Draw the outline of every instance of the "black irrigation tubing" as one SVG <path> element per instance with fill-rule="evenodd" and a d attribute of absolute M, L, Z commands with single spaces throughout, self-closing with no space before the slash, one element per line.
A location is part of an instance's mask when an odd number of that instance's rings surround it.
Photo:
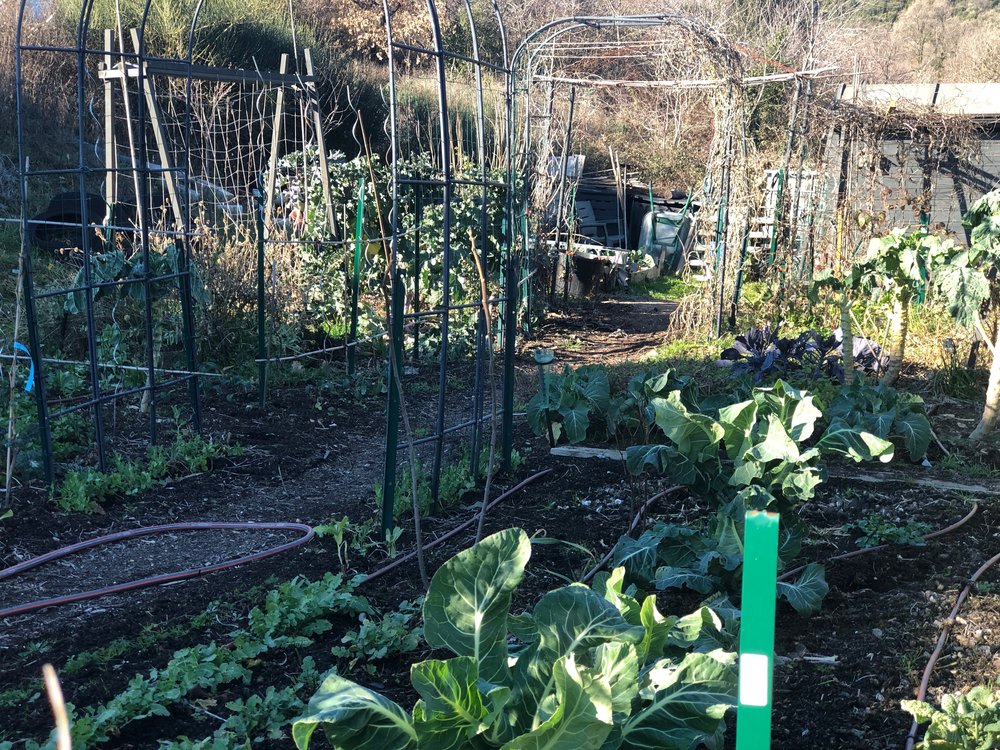
<path fill-rule="evenodd" d="M 204 567 L 157 575 L 111 586 L 36 601 L 0 610 L 0 618 L 23 614 L 48 607 L 146 587 L 188 579 L 223 570 L 269 557 L 305 544 L 315 536 L 315 531 L 309 525 L 297 523 L 200 522 L 184 522 L 157 525 L 118 532 L 63 547 L 7 568 L 0 571 L 0 581 L 12 578 L 26 571 L 55 560 L 66 557 L 80 551 L 102 545 L 150 535 L 175 531 L 220 530 L 290 530 L 301 532 L 302 536 L 289 542 L 257 552 Z"/>
<path fill-rule="evenodd" d="M 960 593 L 949 615 L 944 622 L 936 646 L 925 667 L 917 694 L 916 700 L 921 701 L 925 699 L 932 671 L 946 644 L 952 624 L 954 623 L 963 604 L 969 595 L 973 586 L 983 574 L 1000 561 L 1000 554 L 997 554 L 982 564 L 976 572 L 967 580 L 966 584 Z M 906 743 L 906 750 L 913 750 L 916 736 L 919 726 L 918 722 L 914 718 L 909 731 Z"/>
<path fill-rule="evenodd" d="M 950 533 L 958 529 L 970 520 L 978 512 L 979 504 L 974 504 L 968 514 L 955 523 L 943 529 L 929 533 L 921 537 L 925 542 Z M 884 544 L 876 546 L 865 548 L 841 554 L 828 558 L 825 562 L 832 562 L 850 559 L 867 554 L 882 551 L 896 545 Z M 787 580 L 804 570 L 806 566 L 802 565 L 784 573 L 777 578 L 779 582 Z"/>
<path fill-rule="evenodd" d="M 550 473 L 553 469 L 544 469 L 528 477 L 518 484 L 503 493 L 490 502 L 486 508 L 487 512 L 504 500 L 538 479 Z M 417 551 L 416 550 L 397 558 L 385 566 L 365 576 L 358 585 L 366 584 L 386 574 L 417 556 Z M 468 528 L 478 521 L 479 517 L 478 513 L 451 530 L 424 545 L 421 551 L 425 552 L 431 548 L 455 536 Z"/>
<path fill-rule="evenodd" d="M 625 535 L 631 534 L 636 529 L 650 507 L 658 500 L 686 488 L 681 486 L 673 486 L 651 497 L 640 507 Z M 588 583 L 609 561 L 612 557 L 614 552 L 614 546 L 602 559 L 588 572 L 581 578 L 581 583 Z"/>

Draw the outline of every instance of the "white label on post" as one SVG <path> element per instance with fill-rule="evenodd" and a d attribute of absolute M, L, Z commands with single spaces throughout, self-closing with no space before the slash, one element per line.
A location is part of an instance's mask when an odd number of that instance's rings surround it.
<path fill-rule="evenodd" d="M 769 657 L 763 654 L 745 653 L 740 656 L 739 669 L 739 701 L 740 705 L 763 707 L 768 705 Z"/>

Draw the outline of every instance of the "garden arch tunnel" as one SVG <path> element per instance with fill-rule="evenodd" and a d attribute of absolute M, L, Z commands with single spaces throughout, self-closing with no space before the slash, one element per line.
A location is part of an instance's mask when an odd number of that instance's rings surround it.
<path fill-rule="evenodd" d="M 535 190 L 548 168 L 545 156 L 554 152 L 550 142 L 556 99 L 560 94 L 570 103 L 555 187 L 557 245 L 566 217 L 564 186 L 573 112 L 577 89 L 597 89 L 611 86 L 657 90 L 712 89 L 722 92 L 712 104 L 716 123 L 703 189 L 706 214 L 717 213 L 714 285 L 711 302 L 718 327 L 727 288 L 732 287 L 732 274 L 728 280 L 725 271 L 736 264 L 727 251 L 737 232 L 730 232 L 729 210 L 733 167 L 745 170 L 743 69 L 739 55 L 723 36 L 700 20 L 676 12 L 650 15 L 569 17 L 552 21 L 528 35 L 513 54 L 511 93 L 513 105 L 509 129 L 519 137 L 514 156 L 521 174 L 516 219 L 521 248 L 536 247 L 533 253 L 525 252 L 525 274 L 536 274 L 546 263 L 545 243 L 537 241 L 543 204 L 551 202 L 553 189 Z M 667 80 L 650 74 L 649 64 L 639 61 L 623 69 L 620 62 L 638 50 L 647 60 L 659 57 L 666 59 L 681 57 L 675 45 L 664 39 L 661 32 L 674 32 L 684 40 L 683 52 L 714 72 L 714 80 Z M 542 134 L 535 138 L 536 123 Z M 608 61 L 615 63 L 609 71 Z M 525 290 L 531 297 L 532 287 Z"/>
<path fill-rule="evenodd" d="M 560 232 L 568 232 L 567 169 L 571 131 L 578 126 L 573 118 L 574 102 L 579 109 L 578 92 L 611 89 L 668 93 L 672 98 L 699 91 L 714 122 L 701 187 L 688 193 L 700 194 L 700 215 L 709 217 L 710 231 L 704 231 L 709 249 L 703 260 L 711 280 L 698 304 L 684 311 L 690 327 L 720 333 L 726 318 L 735 319 L 751 221 L 751 203 L 756 197 L 749 173 L 747 126 L 751 110 L 745 89 L 780 81 L 797 81 L 824 71 L 795 71 L 784 67 L 781 73 L 747 77 L 741 53 L 718 30 L 699 20 L 676 12 L 650 15 L 567 17 L 547 24 L 528 35 L 512 56 L 510 129 L 517 140 L 511 154 L 520 189 L 512 210 L 527 277 L 555 263 L 540 240 L 544 214 L 548 211 L 547 226 L 552 227 L 558 245 Z M 565 132 L 553 135 L 558 101 L 563 102 Z M 553 270 L 549 293 L 556 286 Z M 534 291 L 531 285 L 524 290 L 530 298 Z M 558 153 L 559 165 L 551 169 Z"/>

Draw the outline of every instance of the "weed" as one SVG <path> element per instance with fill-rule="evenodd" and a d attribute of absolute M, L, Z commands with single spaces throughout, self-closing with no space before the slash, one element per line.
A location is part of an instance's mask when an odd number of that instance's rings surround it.
<path fill-rule="evenodd" d="M 971 370 L 960 362 L 957 346 L 954 340 L 950 337 L 945 339 L 942 345 L 941 362 L 941 367 L 930 372 L 928 376 L 930 391 L 936 396 L 946 396 L 962 400 L 973 400 L 979 398 L 984 389 L 984 385 L 981 371 Z"/>
<path fill-rule="evenodd" d="M 420 597 L 414 602 L 403 601 L 396 610 L 387 613 L 381 618 L 373 617 L 363 613 L 359 616 L 361 624 L 357 631 L 349 631 L 341 640 L 342 646 L 336 646 L 331 649 L 332 656 L 348 661 L 348 668 L 352 670 L 361 662 L 365 671 L 369 674 L 375 675 L 378 669 L 371 662 L 381 660 L 392 654 L 408 653 L 417 649 L 423 634 L 422 628 L 413 626 L 413 621 L 418 618 L 424 597 Z"/>
<path fill-rule="evenodd" d="M 566 351 L 573 351 L 575 352 L 582 351 L 584 347 L 583 343 L 579 338 L 574 336 L 575 337 L 569 337 L 561 340 L 556 344 L 556 348 Z"/>
<path fill-rule="evenodd" d="M 393 527 L 385 532 L 385 542 L 388 555 L 390 559 L 397 557 L 397 543 L 402 534 L 402 527 L 398 526 Z"/>
<path fill-rule="evenodd" d="M 52 643 L 48 641 L 43 640 L 39 641 L 33 641 L 29 643 L 25 649 L 18 654 L 19 658 L 30 659 L 36 659 L 48 653 L 52 647 Z"/>
<path fill-rule="evenodd" d="M 94 512 L 104 500 L 120 496 L 134 496 L 150 490 L 167 477 L 207 471 L 212 460 L 221 457 L 242 455 L 242 447 L 202 438 L 185 430 L 179 430 L 173 443 L 168 446 L 151 446 L 144 461 L 126 459 L 118 455 L 113 456 L 111 471 L 104 473 L 90 469 L 68 471 L 64 477 L 59 493 L 55 499 L 60 508 L 69 512 Z"/>
<path fill-rule="evenodd" d="M 348 517 L 344 516 L 343 518 L 316 526 L 314 530 L 318 537 L 332 537 L 337 547 L 338 562 L 342 571 L 346 572 L 349 568 L 349 552 L 355 552 L 362 556 L 366 555 L 377 543 L 372 541 L 371 536 L 375 522 L 372 518 L 362 524 L 353 524 Z"/>
<path fill-rule="evenodd" d="M 998 470 L 987 464 L 980 458 L 967 455 L 954 451 L 949 455 L 945 455 L 939 460 L 938 468 L 950 471 L 970 477 L 982 478 L 995 476 Z"/>
<path fill-rule="evenodd" d="M 0 691 L 0 708 L 16 709 L 26 703 L 32 703 L 40 697 L 40 693 L 32 687 L 26 688 L 11 688 Z"/>
<path fill-rule="evenodd" d="M 652 279 L 630 287 L 628 296 L 666 301 L 676 301 L 701 289 L 701 283 L 690 281 L 678 276 L 661 276 L 656 279 Z"/>
<path fill-rule="evenodd" d="M 908 652 L 900 655 L 899 659 L 902 672 L 907 675 L 915 674 L 923 665 L 927 655 L 920 652 Z"/>
<path fill-rule="evenodd" d="M 857 530 L 863 534 L 856 540 L 858 546 L 864 548 L 877 546 L 881 544 L 904 544 L 922 547 L 925 543 L 922 537 L 931 530 L 930 524 L 909 520 L 903 525 L 898 525 L 887 520 L 877 512 L 873 512 L 864 518 L 846 526 L 845 531 Z"/>
<path fill-rule="evenodd" d="M 230 632 L 231 643 L 222 645 L 212 642 L 178 650 L 163 668 L 152 669 L 147 676 L 139 674 L 129 681 L 127 688 L 103 705 L 71 710 L 73 745 L 92 748 L 108 742 L 130 723 L 153 714 L 163 714 L 171 704 L 183 701 L 193 689 L 214 693 L 222 686 L 238 680 L 250 683 L 253 668 L 265 654 L 280 649 L 306 647 L 312 644 L 312 638 L 333 628 L 330 618 L 339 615 L 352 616 L 372 611 L 366 600 L 354 594 L 354 583 L 343 576 L 327 573 L 321 581 L 311 582 L 299 577 L 267 593 L 263 605 L 250 611 L 243 626 Z M 315 674 L 309 682 L 319 682 Z"/>
<path fill-rule="evenodd" d="M 439 492 L 438 503 L 439 507 L 448 508 L 458 505 L 466 494 L 476 489 L 480 480 L 484 479 L 489 465 L 489 448 L 487 444 L 481 451 L 478 469 L 479 477 L 473 477 L 468 451 L 463 452 L 458 459 L 442 465 L 439 481 Z M 412 511 L 412 483 L 408 464 L 404 464 L 397 473 L 397 481 L 393 509 L 393 518 L 404 517 Z M 416 465 L 417 483 L 417 504 L 422 514 L 428 513 L 432 507 L 431 472 L 418 458 Z M 511 472 L 515 471 L 525 462 L 522 454 L 516 450 L 511 451 Z M 376 509 L 381 508 L 383 500 L 383 489 L 381 484 L 376 484 L 374 491 Z M 500 473 L 500 462 L 498 456 L 494 466 L 495 476 Z"/>
<path fill-rule="evenodd" d="M 190 633 L 194 626 L 175 625 L 168 628 L 155 624 L 148 624 L 140 635 L 134 638 L 119 638 L 104 646 L 79 653 L 67 660 L 61 671 L 68 675 L 76 675 L 91 666 L 101 668 L 129 654 L 134 654 L 153 647 L 166 640 L 180 638 Z"/>

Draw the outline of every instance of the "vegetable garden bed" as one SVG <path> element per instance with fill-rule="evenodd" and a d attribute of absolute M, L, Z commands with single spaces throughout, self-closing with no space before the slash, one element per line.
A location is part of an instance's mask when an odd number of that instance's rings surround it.
<path fill-rule="evenodd" d="M 54 663 L 78 715 L 113 701 L 125 717 L 121 696 L 136 675 L 163 669 L 177 649 L 203 666 L 190 669 L 153 715 L 126 722 L 96 747 L 147 748 L 164 739 L 179 747 L 235 747 L 236 737 L 257 738 L 254 748 L 291 748 L 288 718 L 301 714 L 322 673 L 336 663 L 341 673 L 409 708 L 417 697 L 408 681 L 409 664 L 450 654 L 430 649 L 411 632 L 418 621 L 413 602 L 425 592 L 412 564 L 401 566 L 371 585 L 345 589 L 350 574 L 371 572 L 388 562 L 385 544 L 339 543 L 330 533 L 296 553 L 174 586 L 109 597 L 6 620 L 0 635 L 0 708 L 4 717 L 0 741 L 44 740 L 52 721 L 36 675 L 42 662 Z M 826 566 L 830 591 L 819 613 L 806 619 L 781 602 L 778 609 L 775 691 L 775 748 L 903 748 L 910 721 L 899 701 L 911 698 L 939 629 L 964 581 L 996 547 L 1000 513 L 989 498 L 981 499 L 978 513 L 959 530 L 921 546 L 905 544 Z M 208 405 L 214 429 L 231 431 L 245 455 L 218 461 L 212 472 L 183 479 L 146 494 L 109 503 L 101 515 L 57 514 L 43 493 L 25 493 L 21 511 L 4 525 L 3 566 L 72 541 L 137 524 L 237 516 L 241 519 L 322 522 L 348 516 L 357 525 L 372 516 L 371 497 L 380 469 L 364 448 L 379 437 L 367 404 L 307 386 L 281 389 L 266 412 L 256 409 L 253 395 L 213 398 Z M 521 424 L 517 446 L 525 459 L 514 476 L 501 477 L 494 495 L 545 468 L 551 471 L 490 512 L 487 531 L 518 527 L 534 538 L 531 558 L 511 611 L 530 610 L 545 593 L 578 579 L 615 545 L 644 501 L 669 485 L 665 479 L 630 475 L 620 463 L 550 456 L 547 445 Z M 797 512 L 815 528 L 795 563 L 819 562 L 856 547 L 858 538 L 896 533 L 912 543 L 922 531 L 944 528 L 968 513 L 972 496 L 961 491 L 910 486 L 887 475 L 884 485 L 832 479 Z M 932 680 L 930 697 L 993 681 L 1000 665 L 1000 574 L 990 572 L 966 604 Z M 692 526 L 710 515 L 707 506 L 683 492 L 653 503 L 636 534 L 658 521 Z M 436 538 L 467 518 L 477 494 L 471 491 L 427 521 L 424 533 Z M 686 588 L 659 592 L 656 605 L 664 615 L 685 615 L 697 608 L 703 596 Z M 139 542 L 121 550 L 123 568 L 144 557 L 154 566 L 170 561 L 170 548 Z M 285 587 L 268 610 L 266 593 L 299 574 L 315 582 L 346 569 L 338 585 Z M 434 549 L 430 557 L 431 570 L 474 541 L 471 529 Z M 83 582 L 95 574 L 79 561 L 59 574 Z M 204 665 L 236 664 L 220 682 Z M 943 473 L 914 466 L 905 473 L 932 479 Z M 854 463 L 831 466 L 834 476 L 857 471 Z M 527 381 L 535 366 L 527 355 L 519 365 Z M 219 537 L 210 552 L 225 557 L 227 543 Z M 577 329 L 583 357 L 588 350 L 587 329 Z M 397 542 L 399 555 L 412 545 L 408 531 Z M 727 747 L 734 742 L 730 714 Z M 974 483 L 993 486 L 989 475 Z"/>

